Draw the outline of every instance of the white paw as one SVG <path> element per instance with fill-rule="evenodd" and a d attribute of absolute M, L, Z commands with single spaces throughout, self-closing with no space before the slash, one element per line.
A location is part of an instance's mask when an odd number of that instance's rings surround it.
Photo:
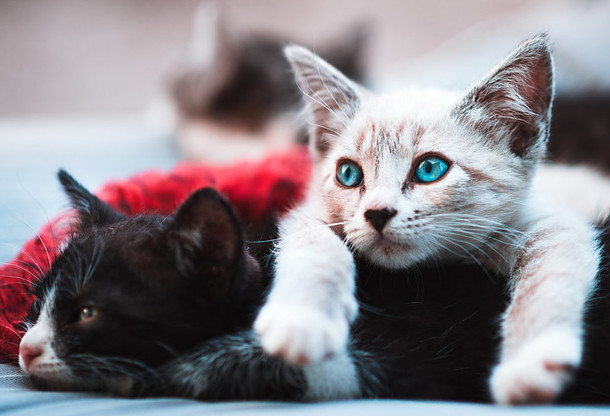
<path fill-rule="evenodd" d="M 263 348 L 268 354 L 280 357 L 290 364 L 303 365 L 319 362 L 345 349 L 348 337 L 349 323 L 346 316 L 339 313 L 332 315 L 322 312 L 312 307 L 270 303 L 263 307 L 254 325 L 255 330 L 259 336 Z"/>
<path fill-rule="evenodd" d="M 515 356 L 502 360 L 494 370 L 490 382 L 491 391 L 494 401 L 503 404 L 525 404 L 548 403 L 555 400 L 572 377 L 579 365 L 581 357 L 581 343 L 580 338 L 569 332 L 556 330 L 546 332 L 524 345 Z"/>

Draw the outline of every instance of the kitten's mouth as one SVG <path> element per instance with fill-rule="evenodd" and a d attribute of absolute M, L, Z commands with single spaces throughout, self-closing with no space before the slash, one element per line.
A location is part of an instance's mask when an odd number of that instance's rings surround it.
<path fill-rule="evenodd" d="M 363 247 L 362 254 L 372 262 L 385 268 L 394 269 L 405 268 L 410 266 L 416 261 L 419 256 L 417 247 L 408 242 L 402 241 L 397 241 L 390 238 L 380 236 L 377 239 L 373 239 L 367 247 Z"/>
<path fill-rule="evenodd" d="M 397 241 L 384 235 L 380 235 L 375 243 L 379 248 L 382 253 L 387 256 L 391 256 L 400 253 L 404 253 L 412 250 L 412 246 L 408 243 L 403 241 Z"/>
<path fill-rule="evenodd" d="M 388 245 L 384 245 L 386 246 L 382 246 L 381 249 L 382 253 L 386 256 L 391 256 L 395 254 L 396 253 L 396 249 L 394 246 Z"/>

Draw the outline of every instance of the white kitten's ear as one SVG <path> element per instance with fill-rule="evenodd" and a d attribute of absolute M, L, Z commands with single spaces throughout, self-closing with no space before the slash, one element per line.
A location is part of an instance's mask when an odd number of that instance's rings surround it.
<path fill-rule="evenodd" d="M 315 154 L 323 155 L 327 152 L 335 138 L 340 135 L 343 130 L 348 124 L 359 108 L 363 93 L 362 88 L 357 85 L 328 63 L 307 49 L 299 46 L 287 46 L 285 50 L 285 54 L 290 63 L 295 74 L 297 83 L 300 89 L 305 96 L 307 108 L 310 114 L 312 125 L 310 131 L 310 147 Z"/>
<path fill-rule="evenodd" d="M 549 131 L 551 102 L 553 97 L 553 78 L 552 61 L 547 34 L 540 34 L 525 41 L 512 52 L 496 69 L 469 92 L 454 114 L 462 120 L 470 123 L 485 136 L 491 140 L 508 147 L 511 152 L 525 159 L 538 160 L 543 156 Z"/>

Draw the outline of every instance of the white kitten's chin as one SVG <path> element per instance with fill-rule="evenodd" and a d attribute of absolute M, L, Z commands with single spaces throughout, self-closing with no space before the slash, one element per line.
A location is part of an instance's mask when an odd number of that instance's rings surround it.
<path fill-rule="evenodd" d="M 416 247 L 406 242 L 395 242 L 385 238 L 376 238 L 363 246 L 355 249 L 360 256 L 368 260 L 374 264 L 389 269 L 403 269 L 411 266 L 427 257 Z"/>

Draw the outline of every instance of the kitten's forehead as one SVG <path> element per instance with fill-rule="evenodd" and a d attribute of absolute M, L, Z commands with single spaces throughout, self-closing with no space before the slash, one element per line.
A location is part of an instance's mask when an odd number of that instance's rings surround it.
<path fill-rule="evenodd" d="M 47 305 L 54 310 L 54 303 L 71 299 L 81 293 L 84 287 L 97 280 L 104 280 L 95 278 L 104 258 L 116 258 L 116 249 L 110 251 L 108 239 L 98 232 L 87 232 L 82 234 L 73 236 L 54 263 L 51 269 L 36 286 L 35 294 Z"/>
<path fill-rule="evenodd" d="M 398 93 L 381 95 L 377 97 L 373 97 L 363 103 L 362 108 L 364 113 L 377 120 L 389 120 L 410 119 L 418 122 L 422 124 L 431 124 L 448 113 L 458 105 L 464 93 L 460 92 L 432 89 L 426 89 L 414 88 Z"/>
<path fill-rule="evenodd" d="M 427 152 L 443 152 L 447 145 L 446 141 L 447 137 L 445 130 L 451 110 L 459 100 L 458 94 L 429 90 L 418 90 L 410 93 L 384 96 L 373 98 L 366 102 L 344 134 L 352 140 L 340 140 L 334 153 L 336 157 L 353 157 L 363 164 L 374 168 L 377 175 L 382 167 L 386 166 L 398 173 L 395 169 L 409 169 L 412 159 Z"/>

